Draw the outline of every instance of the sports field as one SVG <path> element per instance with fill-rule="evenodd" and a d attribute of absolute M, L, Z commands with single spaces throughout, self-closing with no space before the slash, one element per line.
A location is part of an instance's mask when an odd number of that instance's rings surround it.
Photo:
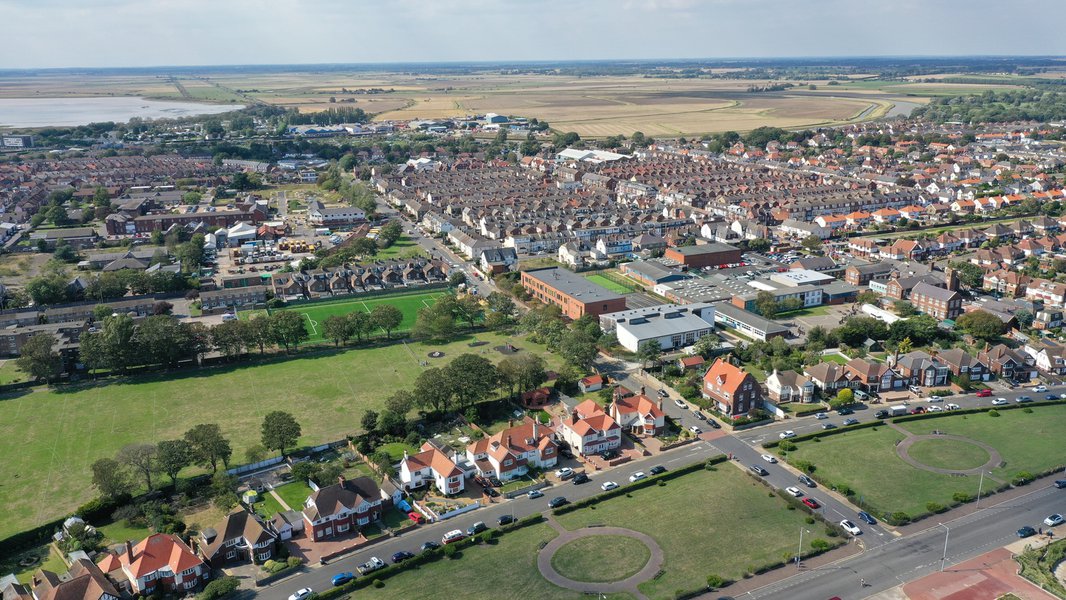
<path fill-rule="evenodd" d="M 626 276 L 614 270 L 609 270 L 584 275 L 586 279 L 616 293 L 623 294 L 629 294 L 637 291 L 636 284 Z"/>
<path fill-rule="evenodd" d="M 385 296 L 375 296 L 362 299 L 357 296 L 347 297 L 332 301 L 326 301 L 294 306 L 284 309 L 303 314 L 308 321 L 309 343 L 323 341 L 322 324 L 329 316 L 339 315 L 343 316 L 356 311 L 371 312 L 377 305 L 391 305 L 400 309 L 404 314 L 404 318 L 399 328 L 392 333 L 410 330 L 416 322 L 418 310 L 431 305 L 445 291 L 439 290 L 392 294 Z M 238 316 L 245 318 L 264 314 L 263 310 L 242 311 Z M 380 331 L 381 336 L 385 331 Z"/>
<path fill-rule="evenodd" d="M 212 369 L 194 370 L 96 385 L 88 384 L 54 390 L 36 388 L 0 399 L 0 506 L 5 507 L 0 523 L 0 538 L 64 515 L 96 495 L 90 484 L 89 466 L 98 458 L 112 456 L 122 445 L 178 438 L 194 424 L 217 422 L 232 443 L 235 463 L 242 461 L 246 448 L 259 442 L 262 417 L 271 410 L 289 410 L 302 426 L 301 444 L 315 444 L 338 440 L 358 430 L 361 416 L 369 409 L 380 410 L 391 391 L 409 387 L 425 366 L 443 366 L 461 353 L 477 353 L 496 363 L 505 357 L 494 349 L 509 342 L 525 351 L 543 355 L 551 370 L 561 369 L 561 359 L 523 337 L 481 333 L 446 344 L 396 343 L 380 347 L 318 353 Z M 428 353 L 438 350 L 446 354 L 441 358 L 429 358 Z"/>

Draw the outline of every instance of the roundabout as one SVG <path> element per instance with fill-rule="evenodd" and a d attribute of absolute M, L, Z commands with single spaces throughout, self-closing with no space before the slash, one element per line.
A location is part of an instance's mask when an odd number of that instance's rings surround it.
<path fill-rule="evenodd" d="M 1001 454 L 991 445 L 962 436 L 943 434 L 911 435 L 898 443 L 895 451 L 901 459 L 914 467 L 939 474 L 960 475 L 975 475 L 999 466 L 1002 462 Z"/>
<path fill-rule="evenodd" d="M 555 585 L 575 591 L 600 593 L 629 592 L 639 598 L 646 598 L 636 587 L 640 584 L 658 575 L 664 560 L 662 550 L 651 536 L 633 530 L 617 527 L 587 527 L 573 531 L 567 530 L 550 518 L 548 523 L 560 534 L 542 548 L 537 558 L 538 569 L 543 577 Z"/>

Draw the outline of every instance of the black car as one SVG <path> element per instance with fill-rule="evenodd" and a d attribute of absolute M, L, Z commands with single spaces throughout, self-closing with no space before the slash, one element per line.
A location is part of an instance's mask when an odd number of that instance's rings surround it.
<path fill-rule="evenodd" d="M 721 427 L 720 425 L 715 419 L 711 418 L 707 418 L 706 423 L 710 426 L 715 429 L 720 429 Z"/>
<path fill-rule="evenodd" d="M 870 525 L 875 525 L 878 521 L 868 513 L 864 511 L 859 511 L 858 515 L 860 519 Z"/>
<path fill-rule="evenodd" d="M 837 414 L 843 416 L 853 414 L 854 411 L 852 409 L 845 407 L 844 407 L 837 410 Z"/>
<path fill-rule="evenodd" d="M 770 473 L 759 465 L 753 465 L 755 464 L 749 466 L 749 469 L 754 473 L 760 476 L 766 476 Z"/>
<path fill-rule="evenodd" d="M 798 478 L 799 481 L 808 487 L 813 488 L 817 487 L 816 482 L 807 475 L 799 475 Z"/>
<path fill-rule="evenodd" d="M 604 460 L 610 460 L 615 458 L 619 456 L 619 452 L 613 449 L 609 449 L 602 452 L 599 456 Z"/>
<path fill-rule="evenodd" d="M 392 562 L 395 564 L 400 563 L 404 561 L 414 557 L 414 554 L 408 551 L 400 551 L 392 554 Z"/>
<path fill-rule="evenodd" d="M 572 451 L 571 451 L 569 447 L 561 447 L 559 450 L 559 454 L 568 459 L 574 459 L 574 455 Z"/>
<path fill-rule="evenodd" d="M 832 423 L 824 423 L 822 426 L 823 430 L 829 430 L 837 428 L 837 426 Z"/>
<path fill-rule="evenodd" d="M 512 515 L 504 515 L 498 518 L 498 525 L 502 526 L 516 522 L 516 518 Z"/>
<path fill-rule="evenodd" d="M 666 472 L 667 470 L 663 465 L 657 465 L 650 468 L 649 471 L 652 475 L 657 475 Z"/>
<path fill-rule="evenodd" d="M 560 496 L 554 498 L 550 500 L 548 504 L 549 508 L 557 508 L 562 506 L 568 504 L 568 500 L 564 497 Z"/>
<path fill-rule="evenodd" d="M 437 542 L 431 541 L 427 541 L 421 545 L 420 550 L 423 552 L 439 548 L 441 546 Z"/>
<path fill-rule="evenodd" d="M 1055 480 L 1053 484 L 1055 487 L 1061 489 L 1066 488 L 1066 480 Z"/>
<path fill-rule="evenodd" d="M 498 477 L 494 475 L 490 475 L 488 478 L 489 481 L 492 487 L 502 487 L 502 483 L 498 478 Z"/>
<path fill-rule="evenodd" d="M 487 525 L 484 522 L 478 521 L 466 530 L 466 536 L 471 537 L 488 529 Z"/>
<path fill-rule="evenodd" d="M 582 472 L 577 474 L 573 479 L 573 484 L 578 485 L 586 483 L 591 480 L 587 474 Z"/>
<path fill-rule="evenodd" d="M 482 491 L 491 498 L 499 497 L 501 493 L 492 487 L 487 487 Z"/>
<path fill-rule="evenodd" d="M 880 410 L 875 413 L 875 418 L 880 419 L 884 419 L 889 417 L 889 412 L 886 410 Z"/>
<path fill-rule="evenodd" d="M 1025 526 L 1016 531 L 1018 538 L 1026 538 L 1031 536 L 1036 535 L 1037 531 L 1030 526 Z"/>

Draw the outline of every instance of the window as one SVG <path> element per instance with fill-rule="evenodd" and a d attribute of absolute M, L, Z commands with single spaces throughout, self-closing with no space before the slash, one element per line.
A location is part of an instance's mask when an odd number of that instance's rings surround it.
<path fill-rule="evenodd" d="M 198 581 L 194 579 L 186 582 L 183 585 L 184 589 L 188 590 L 193 588 L 197 586 Z"/>
<path fill-rule="evenodd" d="M 268 551 L 256 555 L 257 556 L 257 560 L 261 561 L 265 561 L 270 559 L 272 554 Z"/>
<path fill-rule="evenodd" d="M 195 572 L 196 568 L 194 566 L 193 568 L 187 569 L 181 572 L 182 577 L 186 576 L 191 575 Z"/>

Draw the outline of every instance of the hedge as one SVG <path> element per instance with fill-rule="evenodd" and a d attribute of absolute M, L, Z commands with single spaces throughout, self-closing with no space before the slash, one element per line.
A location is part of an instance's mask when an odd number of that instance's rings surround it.
<path fill-rule="evenodd" d="M 846 433 L 852 431 L 875 427 L 883 425 L 883 422 L 879 420 L 865 423 L 832 429 L 819 431 L 813 433 L 796 436 L 791 438 L 787 438 L 788 442 L 796 443 L 813 439 Z M 786 439 L 779 439 L 761 444 L 765 448 L 775 448 Z M 952 411 L 957 413 L 959 411 Z"/>
<path fill-rule="evenodd" d="M 602 501 L 629 493 L 633 491 L 654 485 L 661 481 L 666 481 L 690 473 L 704 469 L 709 465 L 721 464 L 729 459 L 724 455 L 718 455 L 703 462 L 696 463 L 657 475 L 610 490 L 571 504 L 565 505 L 554 510 L 554 514 L 558 515 L 568 513 L 578 509 L 597 504 Z"/>

